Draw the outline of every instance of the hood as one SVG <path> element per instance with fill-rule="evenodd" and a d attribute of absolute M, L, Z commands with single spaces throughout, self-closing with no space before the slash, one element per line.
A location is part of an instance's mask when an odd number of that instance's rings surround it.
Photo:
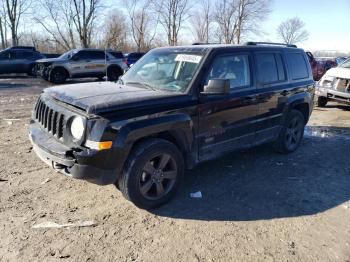
<path fill-rule="evenodd" d="M 346 79 L 350 79 L 350 69 L 346 68 L 336 67 L 337 68 L 333 68 L 327 71 L 326 75 L 329 76 L 333 77 Z"/>
<path fill-rule="evenodd" d="M 65 59 L 57 58 L 46 58 L 44 59 L 40 59 L 35 62 L 40 63 L 48 63 L 61 62 L 66 61 Z"/>
<path fill-rule="evenodd" d="M 141 107 L 144 105 L 155 105 L 155 100 L 177 96 L 183 96 L 183 94 L 161 91 L 156 91 L 139 87 L 127 86 L 118 84 L 111 82 L 94 82 L 92 83 L 88 83 L 76 84 L 57 86 L 45 89 L 43 94 L 55 99 L 82 109 L 88 113 L 94 114 L 103 113 L 115 110 L 119 110 L 134 107 Z"/>

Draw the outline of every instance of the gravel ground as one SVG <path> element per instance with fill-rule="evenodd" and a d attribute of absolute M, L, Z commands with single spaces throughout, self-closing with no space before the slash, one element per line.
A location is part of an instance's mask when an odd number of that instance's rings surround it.
<path fill-rule="evenodd" d="M 27 125 L 32 107 L 40 92 L 48 84 L 38 79 L 19 77 L 12 79 L 1 77 L 0 85 L 0 261 L 243 261 L 350 261 L 350 169 L 349 165 L 350 141 L 350 106 L 342 106 L 332 103 L 325 109 L 315 109 L 300 149 L 291 155 L 278 155 L 267 146 L 228 155 L 215 161 L 207 162 L 188 172 L 182 186 L 175 199 L 166 206 L 151 212 L 138 209 L 124 199 L 114 186 L 101 187 L 81 181 L 73 180 L 53 171 L 38 159 L 32 150 L 27 134 Z M 87 227 L 46 228 L 42 229 L 32 227 L 47 222 L 76 225 L 86 222 Z M 191 198 L 190 193 L 200 191 L 204 197 L 198 199 Z"/>

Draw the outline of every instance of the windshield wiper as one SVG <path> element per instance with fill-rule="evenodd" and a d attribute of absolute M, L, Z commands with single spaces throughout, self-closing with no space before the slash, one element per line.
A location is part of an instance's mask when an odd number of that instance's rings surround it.
<path fill-rule="evenodd" d="M 145 82 L 138 82 L 134 81 L 136 82 L 126 82 L 125 85 L 131 84 L 132 85 L 140 85 L 146 88 L 150 89 L 154 91 L 155 91 L 159 90 L 155 88 L 151 85 Z"/>

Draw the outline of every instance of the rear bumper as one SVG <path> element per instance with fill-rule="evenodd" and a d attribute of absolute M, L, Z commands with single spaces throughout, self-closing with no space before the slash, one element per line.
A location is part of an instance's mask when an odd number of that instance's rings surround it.
<path fill-rule="evenodd" d="M 324 97 L 330 99 L 328 100 L 333 100 L 339 102 L 350 104 L 350 93 L 344 92 L 340 92 L 335 90 L 323 88 L 321 87 L 317 87 L 316 89 L 316 93 L 317 97 Z"/>
<path fill-rule="evenodd" d="M 29 125 L 29 137 L 33 146 L 34 151 L 42 161 L 43 161 L 55 170 L 67 176 L 88 181 L 95 184 L 102 185 L 115 184 L 117 177 L 117 170 L 111 169 L 104 169 L 99 166 L 96 166 L 95 163 L 104 163 L 107 151 L 101 155 L 98 151 L 90 150 L 76 151 L 64 145 L 51 136 L 46 132 L 42 128 L 34 122 Z"/>

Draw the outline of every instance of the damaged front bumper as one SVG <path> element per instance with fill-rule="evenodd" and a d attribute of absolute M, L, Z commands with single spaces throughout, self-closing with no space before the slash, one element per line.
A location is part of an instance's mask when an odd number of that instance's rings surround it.
<path fill-rule="evenodd" d="M 348 104 L 350 104 L 350 93 L 348 92 L 342 92 L 337 90 L 321 87 L 323 86 L 317 86 L 316 91 L 315 93 L 317 97 L 323 97 L 333 101 L 340 102 Z"/>
<path fill-rule="evenodd" d="M 86 180 L 93 183 L 100 185 L 115 184 L 117 177 L 117 171 L 114 169 L 105 169 L 101 167 L 109 153 L 109 149 L 102 152 L 88 149 L 84 150 L 70 148 L 58 141 L 38 125 L 35 121 L 31 121 L 29 128 L 29 136 L 35 152 L 39 157 L 43 161 L 57 171 L 73 178 Z"/>
<path fill-rule="evenodd" d="M 50 75 L 51 67 L 52 66 L 46 66 L 42 64 L 41 64 L 37 65 L 36 73 L 37 75 L 38 76 L 46 80 L 48 80 Z"/>

